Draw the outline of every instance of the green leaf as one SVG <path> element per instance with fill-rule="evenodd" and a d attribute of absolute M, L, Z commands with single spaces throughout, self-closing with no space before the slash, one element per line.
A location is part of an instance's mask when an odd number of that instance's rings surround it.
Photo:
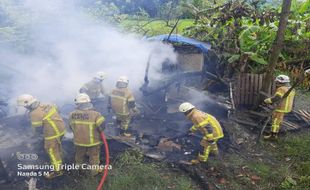
<path fill-rule="evenodd" d="M 293 185 L 297 185 L 297 182 L 293 179 L 291 177 L 287 177 L 287 179 L 286 179 L 289 183 Z"/>
<path fill-rule="evenodd" d="M 254 61 L 262 65 L 267 65 L 267 61 L 264 59 L 260 57 L 255 53 L 254 53 L 252 54 L 251 54 L 249 58 L 253 61 Z"/>
<path fill-rule="evenodd" d="M 302 4 L 299 9 L 298 12 L 302 14 L 310 10 L 310 0 L 308 0 Z"/>
<path fill-rule="evenodd" d="M 228 60 L 228 63 L 232 63 L 238 60 L 239 60 L 240 56 L 239 54 L 234 54 L 236 55 L 232 55 Z"/>

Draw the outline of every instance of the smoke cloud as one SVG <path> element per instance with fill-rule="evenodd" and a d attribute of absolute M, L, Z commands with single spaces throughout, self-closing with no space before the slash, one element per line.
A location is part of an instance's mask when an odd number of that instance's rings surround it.
<path fill-rule="evenodd" d="M 156 54 L 152 56 L 150 72 L 150 76 L 155 77 L 159 77 L 159 72 L 162 62 L 167 59 L 172 62 L 176 62 L 176 56 L 171 47 L 160 42 L 150 42 L 132 34 L 125 34 L 121 32 L 116 28 L 106 23 L 99 22 L 92 18 L 73 0 L 25 0 L 23 1 L 5 1 L 0 4 L 0 8 L 7 11 L 6 16 L 7 20 L 11 21 L 11 25 L 17 25 L 24 30 L 20 33 L 25 33 L 27 43 L 29 50 L 21 51 L 14 46 L 0 45 L 1 67 L 13 70 L 11 78 L 10 89 L 11 103 L 15 103 L 17 96 L 24 93 L 32 94 L 44 102 L 53 102 L 58 104 L 71 103 L 82 85 L 92 79 L 97 70 L 107 72 L 108 76 L 104 83 L 108 90 L 114 87 L 116 79 L 122 75 L 127 75 L 130 81 L 130 87 L 135 93 L 139 93 L 138 88 L 142 85 L 146 66 L 148 60 L 149 54 L 155 50 Z"/>

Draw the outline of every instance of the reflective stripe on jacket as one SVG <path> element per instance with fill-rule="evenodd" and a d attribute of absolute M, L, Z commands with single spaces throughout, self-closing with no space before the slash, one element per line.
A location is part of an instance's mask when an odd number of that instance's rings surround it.
<path fill-rule="evenodd" d="M 94 99 L 99 97 L 102 93 L 103 96 L 105 93 L 104 88 L 101 82 L 93 80 L 89 82 L 85 84 L 84 84 L 80 90 L 81 93 L 85 93 L 91 98 L 89 99 Z"/>
<path fill-rule="evenodd" d="M 88 147 L 97 145 L 101 143 L 100 138 L 100 132 L 97 128 L 103 123 L 105 119 L 100 113 L 93 110 L 77 110 L 69 114 L 71 115 L 70 116 L 69 120 L 70 124 L 70 127 L 72 130 L 74 134 L 74 143 L 75 145 Z"/>
<path fill-rule="evenodd" d="M 288 113 L 292 111 L 293 105 L 295 94 L 295 90 L 293 89 L 288 96 L 281 101 L 280 104 L 275 111 L 277 112 Z M 282 98 L 286 92 L 291 88 L 287 86 L 282 86 L 276 89 L 275 97 L 276 96 L 278 96 Z"/>
<path fill-rule="evenodd" d="M 63 135 L 64 135 L 65 131 L 65 126 L 63 121 L 61 117 L 57 111 L 57 109 L 55 105 L 48 104 L 44 104 L 40 103 L 39 106 L 30 112 L 30 115 L 32 127 L 38 127 L 43 126 L 43 132 L 45 140 L 47 140 L 54 139 Z"/>
<path fill-rule="evenodd" d="M 211 115 L 203 112 L 196 109 L 193 109 L 186 117 L 192 121 L 194 125 L 191 127 L 190 131 L 193 132 L 200 130 L 200 131 L 203 135 L 205 140 L 215 140 L 224 137 L 223 131 L 221 126 L 217 119 Z"/>
<path fill-rule="evenodd" d="M 113 110 L 116 114 L 123 115 L 127 115 L 129 114 L 129 110 L 128 103 L 130 102 L 134 102 L 135 100 L 133 95 L 131 91 L 127 88 L 115 88 L 117 89 L 113 89 L 112 93 L 110 95 L 111 106 Z"/>

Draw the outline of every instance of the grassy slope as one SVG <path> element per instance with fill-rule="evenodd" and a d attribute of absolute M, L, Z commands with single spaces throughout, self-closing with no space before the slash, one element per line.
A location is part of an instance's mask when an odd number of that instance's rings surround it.
<path fill-rule="evenodd" d="M 127 30 L 134 31 L 136 32 L 138 27 L 136 26 L 141 26 L 146 25 L 143 27 L 143 30 L 148 30 L 147 35 L 150 36 L 164 34 L 166 34 L 170 32 L 172 28 L 166 25 L 166 24 L 167 23 L 162 20 L 158 20 L 148 23 L 150 21 L 146 20 L 142 21 L 128 19 L 121 22 L 120 25 L 122 28 Z M 185 28 L 192 26 L 194 21 L 191 19 L 183 19 L 181 20 L 180 20 L 176 29 L 174 32 L 176 32 L 179 34 L 183 34 Z M 174 21 L 170 22 L 170 25 L 172 25 L 176 22 Z M 138 32 L 143 34 L 143 33 L 140 29 Z"/>
<path fill-rule="evenodd" d="M 283 190 L 291 189 L 298 190 L 309 189 L 310 185 L 310 149 L 309 145 L 310 141 L 309 134 L 310 136 L 310 131 L 304 132 L 297 134 L 287 134 L 281 137 L 280 141 L 275 143 L 265 142 L 257 147 L 248 149 L 244 152 L 240 152 L 245 158 L 240 157 L 240 155 L 235 153 L 225 154 L 223 162 L 216 160 L 210 160 L 209 165 L 210 167 L 214 167 L 217 172 L 225 179 L 224 183 L 220 183 L 218 178 L 215 182 L 220 189 L 230 190 L 241 189 L 249 189 L 272 190 L 272 189 Z"/>
<path fill-rule="evenodd" d="M 113 190 L 165 190 L 169 189 L 182 190 L 194 190 L 199 189 L 188 177 L 179 172 L 174 172 L 169 169 L 166 164 L 158 163 L 150 163 L 145 162 L 143 156 L 140 152 L 136 151 L 126 151 L 115 159 L 112 164 L 113 168 L 110 172 L 107 179 L 105 184 L 104 189 Z M 84 177 L 76 180 L 80 182 L 73 187 L 71 186 L 66 187 L 64 190 L 75 189 L 75 190 L 96 189 L 99 182 L 99 178 L 88 177 Z"/>

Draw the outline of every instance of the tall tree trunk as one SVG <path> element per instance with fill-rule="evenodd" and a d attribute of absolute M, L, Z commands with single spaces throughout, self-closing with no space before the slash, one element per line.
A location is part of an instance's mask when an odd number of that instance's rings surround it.
<path fill-rule="evenodd" d="M 274 72 L 278 59 L 280 53 L 282 49 L 284 37 L 285 32 L 290 12 L 291 4 L 291 0 L 283 0 L 282 8 L 279 25 L 277 33 L 276 38 L 272 46 L 271 53 L 270 52 L 269 62 L 266 75 L 261 91 L 268 93 L 269 90 L 273 80 L 273 76 Z M 264 97 L 261 97 L 259 102 L 260 104 L 263 98 Z"/>

